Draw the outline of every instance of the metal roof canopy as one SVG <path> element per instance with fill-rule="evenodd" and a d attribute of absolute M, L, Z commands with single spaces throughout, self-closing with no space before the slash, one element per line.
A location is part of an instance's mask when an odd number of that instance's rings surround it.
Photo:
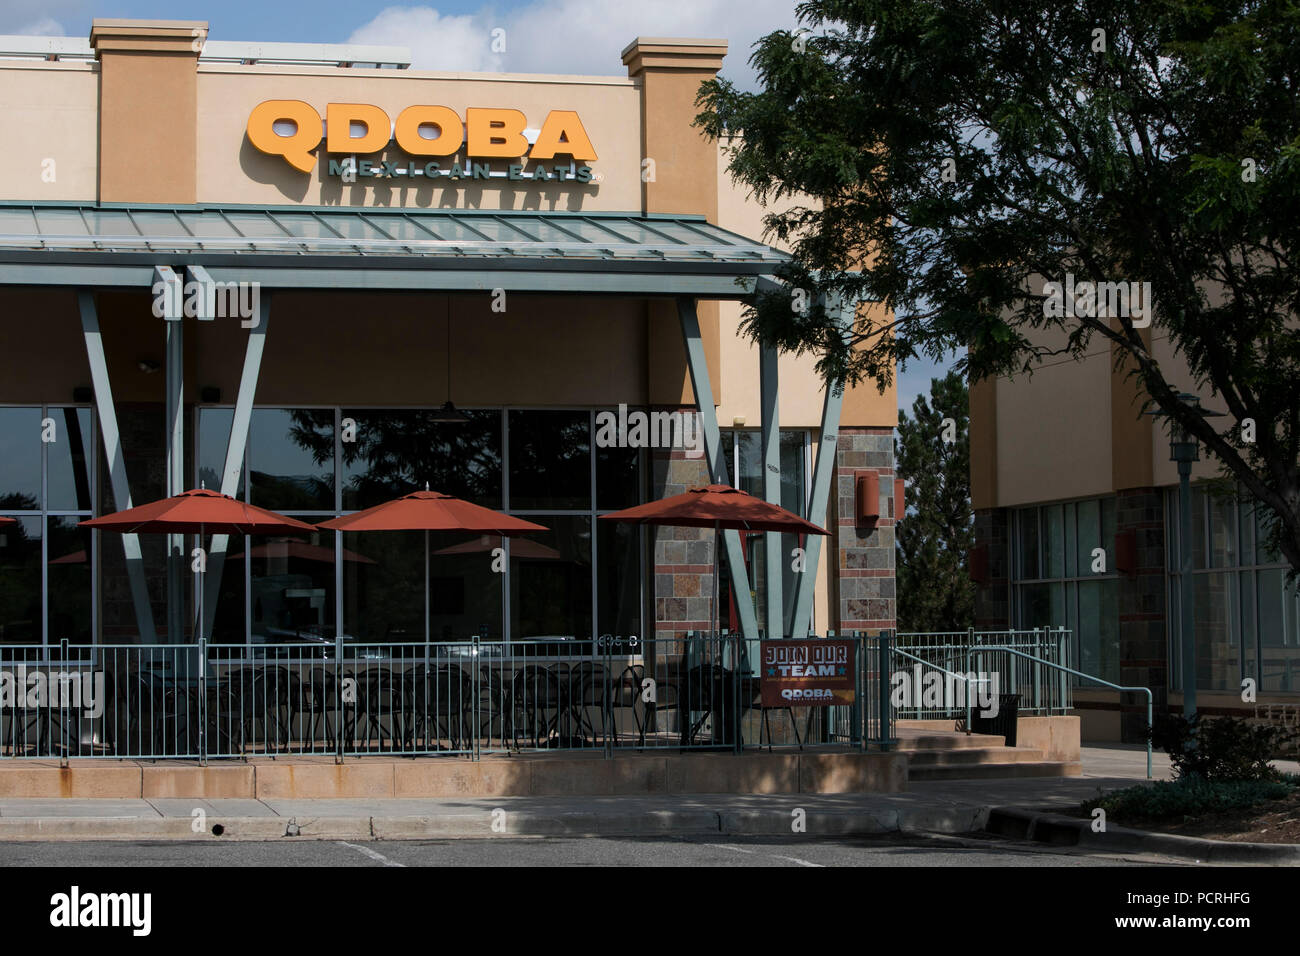
<path fill-rule="evenodd" d="M 491 289 L 553 293 L 676 295 L 734 299 L 752 295 L 757 279 L 788 258 L 784 253 L 708 223 L 703 217 L 606 213 L 358 207 L 149 206 L 0 203 L 0 284 L 149 286 L 155 265 L 203 265 L 216 282 L 258 282 L 271 288 L 478 290 Z"/>

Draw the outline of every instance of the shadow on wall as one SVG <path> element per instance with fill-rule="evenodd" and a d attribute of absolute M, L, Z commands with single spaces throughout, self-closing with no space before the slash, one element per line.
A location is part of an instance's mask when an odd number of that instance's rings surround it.
<path fill-rule="evenodd" d="M 330 176 L 323 150 L 317 149 L 318 161 L 312 173 L 300 173 L 280 158 L 262 153 L 245 137 L 241 145 L 239 160 L 241 170 L 253 182 L 274 186 L 289 202 L 335 206 L 352 206 L 480 209 L 484 207 L 484 197 L 496 193 L 499 202 L 488 204 L 487 208 L 580 212 L 588 201 L 599 195 L 600 185 L 595 182 L 582 184 L 572 181 L 554 181 L 537 185 L 522 185 L 508 180 L 466 181 L 466 185 L 438 185 L 426 178 L 375 178 L 345 184 L 340 176 Z M 404 169 L 409 159 L 407 155 L 395 149 L 373 156 L 377 167 L 385 160 Z M 312 181 L 318 183 L 318 202 L 311 202 Z M 493 171 L 504 169 L 504 161 L 493 160 Z M 456 183 L 442 178 L 438 183 Z"/>

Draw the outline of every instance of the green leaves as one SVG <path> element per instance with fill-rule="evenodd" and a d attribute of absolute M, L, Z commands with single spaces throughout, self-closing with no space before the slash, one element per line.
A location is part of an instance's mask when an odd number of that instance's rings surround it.
<path fill-rule="evenodd" d="M 771 205 L 765 223 L 770 236 L 790 246 L 796 261 L 789 273 L 813 292 L 884 304 L 897 318 L 891 336 L 862 331 L 847 347 L 828 335 L 826 321 L 761 304 L 746 314 L 747 334 L 788 348 L 816 350 L 823 375 L 887 382 L 900 359 L 958 351 L 958 369 L 974 377 L 1027 372 L 1057 347 L 1074 356 L 1109 340 L 1163 410 L 1175 415 L 1281 522 L 1280 545 L 1294 567 L 1300 568 L 1300 338 L 1285 322 L 1300 309 L 1300 163 L 1300 0 L 1096 0 L 1083 5 L 1028 0 L 808 0 L 797 7 L 806 34 L 798 45 L 786 31 L 762 39 L 752 54 L 763 89 L 747 94 L 720 80 L 702 89 L 699 123 L 710 136 L 733 135 L 729 172 Z M 1188 370 L 1160 364 L 1127 317 L 1044 315 L 1043 286 L 1071 272 L 1079 283 L 1150 282 L 1157 307 L 1152 340 L 1168 339 Z M 1269 439 L 1246 449 L 1233 443 L 1229 421 L 1216 425 L 1189 411 L 1175 397 L 1195 385 L 1210 390 L 1234 418 L 1268 423 Z"/>

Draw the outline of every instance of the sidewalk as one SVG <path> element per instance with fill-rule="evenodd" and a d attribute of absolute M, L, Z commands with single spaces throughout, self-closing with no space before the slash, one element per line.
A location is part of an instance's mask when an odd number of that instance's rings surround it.
<path fill-rule="evenodd" d="M 1134 785 L 1145 780 L 1145 750 L 1117 745 L 1082 749 L 1082 777 L 916 782 L 899 794 L 667 794 L 654 796 L 365 799 L 16 799 L 0 800 L 0 840 L 101 839 L 105 840 L 182 839 L 266 840 L 290 837 L 313 839 L 402 839 L 510 836 L 601 835 L 774 835 L 800 832 L 809 835 L 840 836 L 917 831 L 952 834 L 982 830 L 992 809 L 1009 807 L 1060 811 L 1104 790 Z M 1157 779 L 1168 778 L 1168 758 L 1158 754 L 1154 765 Z"/>

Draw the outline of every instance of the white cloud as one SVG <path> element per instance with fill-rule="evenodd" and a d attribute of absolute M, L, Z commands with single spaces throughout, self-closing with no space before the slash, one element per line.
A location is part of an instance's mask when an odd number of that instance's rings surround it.
<path fill-rule="evenodd" d="M 66 30 L 59 22 L 49 17 L 45 17 L 28 23 L 19 27 L 13 31 L 16 35 L 35 36 L 66 36 Z"/>
<path fill-rule="evenodd" d="M 465 16 L 444 16 L 432 7 L 388 7 L 350 36 L 349 42 L 400 45 L 411 49 L 414 69 L 467 70 L 497 72 L 626 75 L 620 59 L 620 51 L 637 36 L 663 36 L 726 39 L 730 45 L 723 75 L 750 87 L 755 80 L 747 62 L 753 42 L 770 31 L 795 26 L 792 0 L 660 0 L 650 3 L 621 3 L 616 0 L 536 0 L 501 13 L 488 6 Z M 492 52 L 492 30 L 504 29 L 505 52 Z"/>
<path fill-rule="evenodd" d="M 496 72 L 505 69 L 500 56 L 490 53 L 490 36 L 479 15 L 447 16 L 430 7 L 390 7 L 383 10 L 371 21 L 354 32 L 347 40 L 351 43 L 405 46 L 411 50 L 414 69 Z"/>

